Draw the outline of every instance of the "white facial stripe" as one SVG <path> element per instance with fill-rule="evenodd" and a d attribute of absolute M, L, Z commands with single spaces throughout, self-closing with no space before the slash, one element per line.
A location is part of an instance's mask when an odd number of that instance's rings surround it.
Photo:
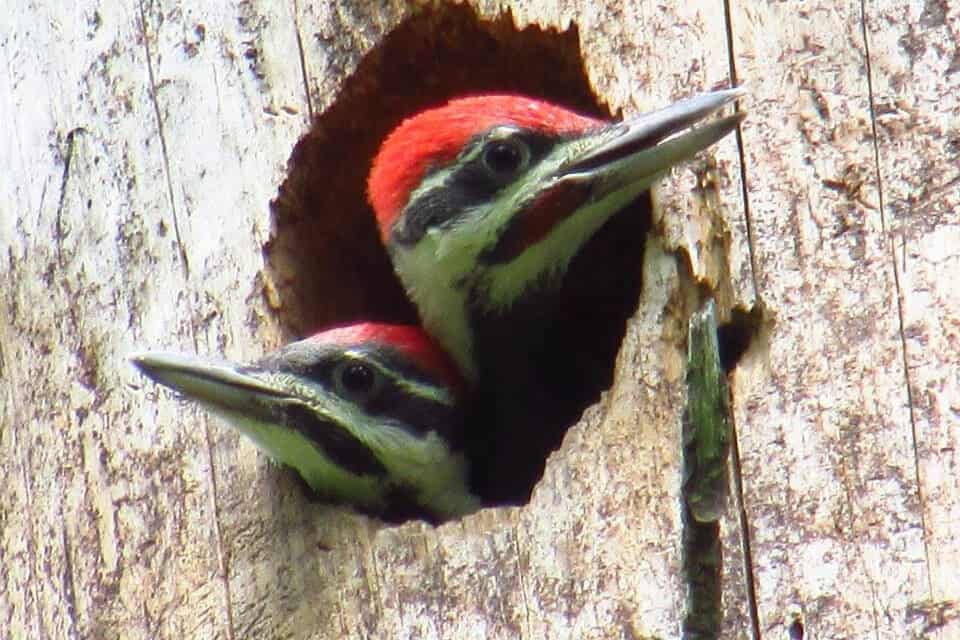
<path fill-rule="evenodd" d="M 589 203 L 559 223 L 539 242 L 530 246 L 512 261 L 495 265 L 485 270 L 481 286 L 485 288 L 487 295 L 485 299 L 491 311 L 506 310 L 522 295 L 529 283 L 538 280 L 546 274 L 548 280 L 561 277 L 567 269 L 570 262 L 583 246 L 611 216 L 628 204 L 653 182 L 653 177 L 648 181 L 637 181 L 599 200 Z"/>
<path fill-rule="evenodd" d="M 526 251 L 512 263 L 488 267 L 478 262 L 479 253 L 495 244 L 502 230 L 531 195 L 531 185 L 543 185 L 555 175 L 571 155 L 580 153 L 587 142 L 576 140 L 558 145 L 519 180 L 500 191 L 494 200 L 475 206 L 458 216 L 455 223 L 445 227 L 429 229 L 415 246 L 394 246 L 392 253 L 394 268 L 419 312 L 424 327 L 446 348 L 468 379 L 475 380 L 477 375 L 467 308 L 467 296 L 475 286 L 487 291 L 494 299 L 487 301 L 489 307 L 498 309 L 509 307 L 525 289 L 548 268 L 562 273 L 569 261 L 569 256 L 553 262 L 544 262 L 545 254 L 553 255 L 560 247 L 541 248 L 539 252 Z M 431 189 L 441 187 L 455 166 L 436 172 L 415 191 L 415 198 Z M 581 247 L 582 242 L 571 247 L 570 257 Z M 478 145 L 474 153 L 481 152 Z"/>
<path fill-rule="evenodd" d="M 410 394 L 452 407 L 456 401 L 449 389 L 445 387 L 415 380 L 408 378 L 385 366 L 375 359 L 371 358 L 370 354 L 354 350 L 346 350 L 343 355 L 351 358 L 357 362 L 373 368 L 382 376 L 393 381 Z"/>
<path fill-rule="evenodd" d="M 466 309 L 466 293 L 458 284 L 471 269 L 470 264 L 475 261 L 475 255 L 468 245 L 458 250 L 457 241 L 461 236 L 450 229 L 450 239 L 445 234 L 428 232 L 416 245 L 409 247 L 396 247 L 393 253 L 394 268 L 419 312 L 422 323 L 427 330 L 450 353 L 467 379 L 475 379 L 476 375 L 473 364 L 472 349 Z"/>
<path fill-rule="evenodd" d="M 474 510 L 480 506 L 467 492 L 467 463 L 461 454 L 453 454 L 444 441 L 433 431 L 422 437 L 413 434 L 403 426 L 365 412 L 356 405 L 335 396 L 327 396 L 323 404 L 311 404 L 314 410 L 343 426 L 351 435 L 370 449 L 387 470 L 389 482 L 415 487 L 421 504 L 435 505 L 446 511 L 444 515 L 457 515 Z"/>
<path fill-rule="evenodd" d="M 243 414 L 219 410 L 221 414 L 272 459 L 295 469 L 313 489 L 323 495 L 373 509 L 387 508 L 386 498 L 391 486 L 401 484 L 414 488 L 418 502 L 443 517 L 459 516 L 476 510 L 482 505 L 467 491 L 467 463 L 461 455 L 453 455 L 442 440 L 432 431 L 426 438 L 415 438 L 402 429 L 372 420 L 367 416 L 356 416 L 351 433 L 372 450 L 388 471 L 387 478 L 354 474 L 336 464 L 301 433 L 288 428 L 251 419 Z"/>
<path fill-rule="evenodd" d="M 316 448 L 315 444 L 301 433 L 286 427 L 251 419 L 247 415 L 230 411 L 216 410 L 227 419 L 242 433 L 248 437 L 263 451 L 276 461 L 296 469 L 308 484 L 321 494 L 370 508 L 381 508 L 385 506 L 382 480 L 373 476 L 360 476 L 345 470 Z"/>
<path fill-rule="evenodd" d="M 446 444 L 434 431 L 421 438 L 411 436 L 406 430 L 383 423 L 374 423 L 367 421 L 361 428 L 363 442 L 377 453 L 381 461 L 387 468 L 390 476 L 409 486 L 415 487 L 421 502 L 434 505 L 448 515 L 456 515 L 469 512 L 479 508 L 479 503 L 466 491 L 467 464 L 462 455 L 452 453 Z"/>
<path fill-rule="evenodd" d="M 459 165 L 453 164 L 447 167 L 439 169 L 424 177 L 424 178 L 416 188 L 411 191 L 408 199 L 404 206 L 416 201 L 422 196 L 432 190 L 438 188 L 442 188 L 450 175 L 455 172 Z"/>

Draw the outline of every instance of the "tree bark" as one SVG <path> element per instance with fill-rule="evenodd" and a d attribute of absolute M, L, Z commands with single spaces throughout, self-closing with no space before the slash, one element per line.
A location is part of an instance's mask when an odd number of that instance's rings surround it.
<path fill-rule="evenodd" d="M 724 637 L 960 637 L 960 464 L 957 457 L 960 419 L 960 196 L 959 11 L 942 3 L 732 3 L 589 3 L 517 2 L 510 13 L 517 26 L 577 27 L 586 71 L 600 99 L 630 115 L 736 79 L 751 88 L 743 131 L 669 175 L 657 192 L 654 228 L 644 254 L 644 291 L 618 357 L 614 385 L 568 434 L 526 507 L 487 510 L 437 528 L 415 522 L 396 528 L 304 498 L 301 487 L 220 422 L 145 383 L 124 359 L 133 350 L 163 348 L 252 360 L 284 341 L 275 286 L 262 253 L 272 234 L 271 208 L 292 149 L 370 51 L 403 21 L 428 8 L 398 2 L 367 6 L 347 0 L 325 4 L 244 2 L 235 7 L 195 8 L 177 3 L 86 3 L 72 10 L 11 6 L 0 34 L 5 73 L 0 74 L 0 238 L 6 294 L 0 304 L 0 627 L 11 638 L 679 637 L 688 607 L 683 545 L 681 431 L 685 400 L 686 322 L 703 290 L 715 297 L 722 320 L 757 307 L 758 332 L 730 378 L 736 441 L 731 467 L 733 494 L 722 524 Z M 503 17 L 498 1 L 475 3 L 482 19 Z"/>

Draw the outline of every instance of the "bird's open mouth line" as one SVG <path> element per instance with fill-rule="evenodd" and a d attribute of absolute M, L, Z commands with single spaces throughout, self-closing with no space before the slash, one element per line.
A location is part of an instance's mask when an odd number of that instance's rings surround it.
<path fill-rule="evenodd" d="M 621 125 L 616 125 L 624 130 L 615 140 L 618 144 L 614 146 L 602 144 L 602 150 L 598 152 L 591 152 L 584 158 L 563 170 L 562 176 L 591 173 L 602 167 L 607 166 L 619 160 L 655 146 L 670 136 L 674 132 L 651 131 L 642 136 L 630 136 L 629 130 Z"/>
<path fill-rule="evenodd" d="M 588 175 L 617 162 L 655 149 L 667 141 L 695 136 L 697 129 L 693 126 L 728 103 L 746 93 L 743 89 L 735 88 L 695 96 L 664 108 L 609 127 L 596 133 L 597 145 L 586 150 L 584 154 L 562 170 L 561 177 Z M 617 133 L 611 137 L 611 130 Z"/>
<path fill-rule="evenodd" d="M 289 392 L 266 383 L 252 374 L 259 372 L 255 367 L 234 368 L 229 365 L 206 361 L 196 358 L 179 354 L 155 353 L 130 355 L 131 362 L 144 374 L 153 380 L 189 397 L 199 399 L 216 404 L 226 409 L 233 408 L 226 395 L 227 391 L 249 394 L 248 399 L 258 397 L 274 399 L 293 398 Z"/>
<path fill-rule="evenodd" d="M 223 383 L 236 389 L 249 391 L 261 396 L 283 399 L 294 400 L 299 400 L 298 396 L 282 389 L 271 386 L 250 375 L 252 373 L 262 372 L 261 370 L 254 367 L 245 367 L 237 369 L 237 373 L 246 376 L 250 376 L 249 379 L 239 377 L 226 380 L 222 380 Z"/>

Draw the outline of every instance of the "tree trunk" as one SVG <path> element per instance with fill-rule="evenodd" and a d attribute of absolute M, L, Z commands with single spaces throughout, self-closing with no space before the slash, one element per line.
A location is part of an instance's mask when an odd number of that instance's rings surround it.
<path fill-rule="evenodd" d="M 437 528 L 416 522 L 395 528 L 306 498 L 300 486 L 220 422 L 145 383 L 124 359 L 132 350 L 168 348 L 249 361 L 285 340 L 283 270 L 264 258 L 278 225 L 271 209 L 293 148 L 371 52 L 406 21 L 454 9 L 401 3 L 244 3 L 208 9 L 140 1 L 64 8 L 7 7 L 0 39 L 6 71 L 0 75 L 0 244 L 7 293 L 0 305 L 0 634 L 15 638 L 552 638 L 677 637 L 690 626 L 681 487 L 687 320 L 704 290 L 717 300 L 722 320 L 752 317 L 753 340 L 730 377 L 735 437 L 730 505 L 720 522 L 724 574 L 722 638 L 960 638 L 960 446 L 960 137 L 959 11 L 943 2 L 737 3 L 585 3 L 518 2 L 507 15 L 492 0 L 476 2 L 477 19 L 516 32 L 535 24 L 577 37 L 587 74 L 600 100 L 630 115 L 733 80 L 749 86 L 743 130 L 673 173 L 657 191 L 654 231 L 646 242 L 644 290 L 618 356 L 614 385 L 568 434 L 526 507 L 487 510 Z"/>

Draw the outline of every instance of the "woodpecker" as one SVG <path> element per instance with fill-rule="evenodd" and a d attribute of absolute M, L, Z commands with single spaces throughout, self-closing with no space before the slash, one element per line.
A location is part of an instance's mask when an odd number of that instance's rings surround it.
<path fill-rule="evenodd" d="M 741 112 L 693 127 L 745 92 L 737 88 L 703 94 L 621 122 L 604 122 L 537 99 L 512 95 L 488 95 L 460 98 L 408 118 L 387 136 L 375 158 L 368 177 L 368 197 L 394 268 L 420 315 L 424 328 L 451 354 L 476 391 L 478 414 L 474 460 L 484 477 L 474 479 L 483 498 L 496 503 L 518 503 L 527 500 L 547 454 L 558 446 L 565 430 L 611 381 L 613 356 L 637 297 L 625 308 L 613 299 L 618 283 L 629 283 L 638 296 L 643 237 L 623 237 L 611 224 L 670 168 L 733 132 L 742 118 Z M 578 332 L 571 315 L 587 320 L 607 315 L 615 326 L 599 331 L 616 337 L 588 347 L 590 329 Z M 611 229 L 602 246 L 592 248 L 588 265 L 577 258 L 606 226 Z"/>
<path fill-rule="evenodd" d="M 287 345 L 251 365 L 240 365 L 169 353 L 154 352 L 130 355 L 132 363 L 147 377 L 220 414 L 275 461 L 292 467 L 318 496 L 332 502 L 349 504 L 358 510 L 395 522 L 417 517 L 437 522 L 474 512 L 481 504 L 468 488 L 468 464 L 463 452 L 464 401 L 465 385 L 454 363 L 419 327 L 362 323 L 328 330 Z"/>

